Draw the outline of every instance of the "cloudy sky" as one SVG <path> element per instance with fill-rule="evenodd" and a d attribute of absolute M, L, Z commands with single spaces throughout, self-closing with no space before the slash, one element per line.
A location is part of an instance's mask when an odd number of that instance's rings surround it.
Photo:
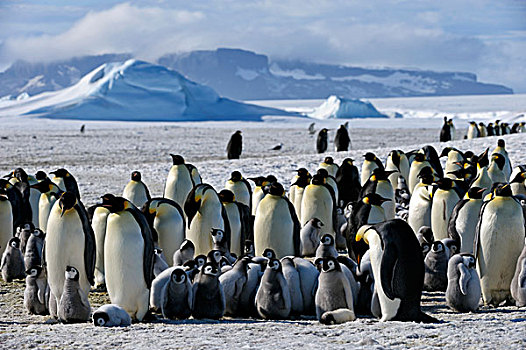
<path fill-rule="evenodd" d="M 409 0 L 198 0 L 169 0 L 124 2 L 112 0 L 45 1 L 41 0 L 0 0 L 0 71 L 16 60 L 47 61 L 91 54 L 131 52 L 139 58 L 153 61 L 165 53 L 222 47 L 238 47 L 266 54 L 272 57 L 301 59 L 320 62 L 373 67 L 380 66 L 475 72 L 481 81 L 504 84 L 519 92 L 526 92 L 526 0 L 443 0 L 437 1 Z"/>

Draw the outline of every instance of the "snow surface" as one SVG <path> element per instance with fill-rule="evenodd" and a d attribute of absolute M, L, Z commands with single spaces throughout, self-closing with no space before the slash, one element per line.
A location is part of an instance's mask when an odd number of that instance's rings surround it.
<path fill-rule="evenodd" d="M 310 117 L 318 119 L 342 119 L 365 118 L 386 118 L 387 116 L 380 113 L 370 102 L 357 99 L 351 99 L 335 96 L 331 96 L 318 107 L 312 113 L 308 114 Z"/>

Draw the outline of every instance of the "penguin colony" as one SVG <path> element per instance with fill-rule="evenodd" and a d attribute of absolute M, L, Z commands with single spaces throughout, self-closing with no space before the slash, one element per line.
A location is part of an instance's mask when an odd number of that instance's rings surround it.
<path fill-rule="evenodd" d="M 467 132 L 464 136 L 464 139 L 470 139 L 491 136 L 501 136 L 511 134 L 526 132 L 526 122 L 516 122 L 511 125 L 507 123 L 496 120 L 495 122 L 491 122 L 486 125 L 482 122 L 477 123 L 474 121 L 470 121 Z M 440 132 L 439 138 L 440 142 L 445 142 L 455 140 L 456 130 L 452 120 L 444 117 L 444 122 Z"/>
<path fill-rule="evenodd" d="M 239 171 L 233 171 L 220 192 L 202 181 L 198 169 L 178 155 L 171 155 L 172 162 L 163 197 L 152 198 L 139 172 L 134 171 L 121 196 L 103 193 L 100 203 L 85 208 L 75 177 L 64 168 L 51 172 L 51 179 L 42 170 L 32 176 L 19 167 L 0 181 L 0 244 L 3 252 L 0 267 L 2 278 L 7 282 L 25 278 L 24 306 L 31 314 L 48 315 L 64 323 L 93 321 L 95 326 L 124 326 L 158 317 L 169 319 L 220 319 L 224 317 L 256 317 L 266 319 L 288 319 L 311 315 L 325 325 L 353 321 L 359 316 L 374 316 L 383 321 L 395 320 L 432 323 L 440 321 L 420 310 L 422 290 L 445 292 L 447 305 L 457 312 L 475 312 L 481 303 L 493 307 L 505 303 L 526 307 L 526 254 L 525 237 L 526 165 L 512 166 L 503 139 L 499 139 L 495 150 L 480 155 L 446 146 L 440 154 L 431 146 L 408 152 L 392 150 L 384 163 L 374 153 L 365 153 L 360 172 L 350 157 L 338 165 L 327 156 L 314 173 L 301 167 L 286 188 L 271 175 L 245 179 Z M 92 312 L 88 298 L 92 290 L 107 291 L 111 302 Z M 350 141 L 341 130 L 337 147 L 348 147 Z M 241 153 L 241 147 L 234 151 L 231 143 L 232 158 Z M 447 157 L 444 168 L 439 160 Z"/>

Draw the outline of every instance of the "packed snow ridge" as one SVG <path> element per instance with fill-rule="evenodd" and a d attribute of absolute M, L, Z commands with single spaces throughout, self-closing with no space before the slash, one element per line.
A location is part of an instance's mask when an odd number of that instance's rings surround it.
<path fill-rule="evenodd" d="M 246 104 L 220 97 L 212 88 L 190 81 L 177 72 L 158 65 L 132 59 L 124 61 L 104 64 L 85 75 L 76 85 L 54 92 L 47 92 L 18 101 L 8 100 L 0 101 L 0 116 L 31 115 L 52 118 L 95 120 L 172 121 L 233 120 L 260 120 L 263 115 L 290 115 L 290 113 L 277 109 Z"/>
<path fill-rule="evenodd" d="M 310 117 L 318 119 L 340 119 L 363 118 L 385 118 L 389 117 L 381 113 L 369 102 L 356 99 L 351 99 L 335 96 L 331 96 L 317 108 L 313 112 L 309 114 Z"/>

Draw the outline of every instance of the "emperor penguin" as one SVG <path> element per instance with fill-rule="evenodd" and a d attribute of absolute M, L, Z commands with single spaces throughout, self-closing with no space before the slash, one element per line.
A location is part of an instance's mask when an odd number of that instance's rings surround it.
<path fill-rule="evenodd" d="M 479 137 L 486 137 L 488 136 L 487 129 L 483 122 L 479 122 L 478 127 L 480 133 Z"/>
<path fill-rule="evenodd" d="M 335 140 L 334 138 L 335 151 L 338 152 L 344 151 L 348 151 L 351 141 L 346 127 L 344 126 L 346 125 L 340 125 L 336 133 Z"/>
<path fill-rule="evenodd" d="M 221 202 L 218 194 L 213 187 L 207 184 L 199 184 L 190 191 L 184 205 L 184 210 L 187 217 L 187 225 L 186 238 L 192 241 L 195 246 L 195 254 L 207 254 L 212 248 L 212 241 L 210 233 L 213 228 L 221 229 L 225 232 L 225 236 L 230 249 L 230 236 L 231 232 L 227 214 L 225 209 Z"/>
<path fill-rule="evenodd" d="M 80 275 L 78 281 L 80 290 L 87 296 L 90 289 L 90 285 L 94 285 L 94 274 L 96 255 L 95 239 L 93 230 L 90 224 L 86 210 L 74 192 L 64 192 L 60 198 L 53 206 L 48 219 L 45 242 L 44 264 L 46 264 L 50 290 L 55 299 L 55 304 L 59 306 L 63 291 L 65 279 L 65 273 L 67 266 L 74 266 Z"/>
<path fill-rule="evenodd" d="M 315 315 L 315 294 L 318 283 L 319 272 L 315 266 L 308 260 L 298 257 L 294 257 L 293 259 L 295 267 L 299 274 L 300 280 L 300 286 L 303 299 L 303 314 L 308 315 Z"/>
<path fill-rule="evenodd" d="M 140 208 L 148 201 L 152 198 L 151 197 L 147 186 L 142 180 L 142 174 L 138 171 L 133 171 L 131 175 L 131 179 L 125 187 L 122 196 L 128 200 L 137 207 Z"/>
<path fill-rule="evenodd" d="M 324 231 L 335 236 L 336 232 L 336 199 L 333 189 L 328 185 L 323 177 L 318 174 L 315 174 L 312 179 L 311 184 L 306 187 L 303 196 L 301 206 L 301 215 L 300 224 L 306 224 L 310 219 L 317 218 L 324 223 Z"/>
<path fill-rule="evenodd" d="M 441 151 L 440 157 L 448 156 L 447 157 L 446 163 L 444 171 L 446 177 L 455 178 L 451 173 L 462 168 L 463 167 L 459 164 L 464 162 L 465 158 L 462 152 L 455 148 L 451 147 L 446 147 Z"/>
<path fill-rule="evenodd" d="M 321 235 L 324 224 L 317 218 L 312 218 L 303 226 L 300 232 L 300 246 L 301 256 L 306 256 L 310 257 L 315 255 L 318 246 L 320 242 Z"/>
<path fill-rule="evenodd" d="M 20 212 L 22 216 L 22 220 L 19 224 L 23 224 L 33 222 L 33 218 L 32 216 L 33 210 L 31 206 L 31 190 L 29 182 L 29 177 L 25 170 L 21 168 L 16 168 L 11 174 L 7 175 L 12 183 L 14 188 L 17 190 L 20 195 Z"/>
<path fill-rule="evenodd" d="M 299 256 L 300 236 L 300 231 L 301 227 L 293 206 L 290 202 L 284 195 L 284 190 L 282 185 L 278 183 L 273 183 L 270 188 L 269 193 L 261 201 L 256 212 L 254 224 L 254 243 L 256 255 L 261 255 L 265 249 L 270 248 L 274 250 L 278 258 L 290 255 Z"/>
<path fill-rule="evenodd" d="M 291 185 L 289 189 L 289 195 L 288 197 L 290 201 L 294 206 L 298 218 L 301 217 L 301 204 L 305 188 L 309 185 L 312 178 L 312 175 L 305 168 L 301 168 L 297 170 L 297 175 L 293 179 Z"/>
<path fill-rule="evenodd" d="M 37 183 L 30 186 L 32 187 L 40 192 L 39 203 L 38 201 L 39 219 L 39 223 L 38 227 L 44 230 L 47 228 L 47 224 L 50 213 L 53 206 L 58 199 L 59 199 L 63 192 L 60 188 L 47 177 L 45 177 Z"/>
<path fill-rule="evenodd" d="M 0 188 L 0 248 L 3 249 L 7 246 L 9 241 L 13 236 L 13 212 L 11 204 L 7 196 L 7 194 L 4 188 Z"/>
<path fill-rule="evenodd" d="M 488 153 L 489 149 L 486 149 L 483 153 L 476 158 L 476 163 L 477 169 L 476 176 L 472 182 L 471 181 L 470 187 L 478 187 L 486 189 L 483 195 L 484 197 L 488 193 L 493 183 L 488 173 L 488 168 L 489 162 Z"/>
<path fill-rule="evenodd" d="M 121 307 L 115 304 L 107 304 L 98 308 L 93 314 L 93 322 L 95 326 L 104 327 L 122 327 L 131 325 L 131 318 L 127 312 Z"/>
<path fill-rule="evenodd" d="M 237 260 L 232 269 L 220 275 L 219 280 L 224 290 L 226 306 L 225 307 L 225 315 L 238 316 L 242 294 L 248 282 L 248 272 L 250 268 L 251 258 L 249 257 L 244 257 Z"/>
<path fill-rule="evenodd" d="M 41 266 L 31 266 L 26 272 L 26 285 L 24 293 L 24 306 L 30 314 L 43 315 L 48 315 L 49 313 L 48 307 L 49 297 L 49 288 L 45 271 Z"/>
<path fill-rule="evenodd" d="M 261 282 L 257 291 L 255 301 L 256 308 L 259 316 L 265 319 L 287 319 L 291 312 L 291 300 L 290 291 L 286 280 L 283 275 L 282 266 L 279 260 L 273 258 L 268 262 L 268 266 L 265 271 L 261 279 Z"/>
<path fill-rule="evenodd" d="M 29 188 L 30 195 L 29 200 L 31 208 L 32 214 L 32 223 L 36 226 L 34 227 L 39 227 L 39 203 L 41 192 L 36 189 L 32 187 L 34 185 L 38 183 L 38 179 L 34 176 L 28 174 L 28 182 L 30 189 Z"/>
<path fill-rule="evenodd" d="M 25 216 L 25 212 L 24 208 L 22 195 L 18 189 L 8 181 L 5 179 L 0 179 L 0 189 L 5 195 L 10 203 L 11 208 L 12 212 L 12 233 L 15 233 L 16 228 L 28 221 Z"/>
<path fill-rule="evenodd" d="M 327 185 L 332 188 L 332 190 L 334 193 L 335 208 L 339 207 L 338 206 L 338 201 L 339 195 L 338 186 L 336 181 L 334 177 L 328 174 L 327 170 L 322 168 L 319 168 L 316 173 L 316 175 L 318 175 L 322 177 Z M 311 182 L 312 184 L 312 179 Z"/>
<path fill-rule="evenodd" d="M 368 180 L 372 173 L 374 169 L 379 168 L 383 170 L 385 168 L 384 167 L 380 159 L 377 158 L 376 155 L 370 152 L 367 152 L 367 153 L 363 155 L 364 159 L 364 162 L 362 163 L 361 174 L 361 185 L 363 186 Z"/>
<path fill-rule="evenodd" d="M 429 291 L 445 291 L 447 287 L 447 274 L 449 255 L 449 251 L 443 242 L 439 241 L 434 241 L 430 250 L 426 255 L 424 259 L 425 270 L 424 283 L 424 290 Z"/>
<path fill-rule="evenodd" d="M 329 176 L 335 177 L 339 168 L 339 166 L 335 163 L 333 158 L 329 156 L 327 157 L 325 157 L 323 162 L 320 163 L 319 168 L 328 170 L 327 171 Z"/>
<path fill-rule="evenodd" d="M 467 136 L 467 139 L 472 139 L 480 137 L 480 132 L 476 123 L 477 122 L 471 121 L 469 124 L 466 136 Z"/>
<path fill-rule="evenodd" d="M 261 176 L 254 178 L 247 178 L 250 180 L 254 181 L 255 185 L 256 185 L 253 192 L 252 196 L 252 200 L 251 207 L 252 216 L 255 216 L 259 203 L 268 192 L 268 190 L 273 183 L 277 182 L 276 177 L 272 175 L 268 175 L 265 177 Z"/>
<path fill-rule="evenodd" d="M 389 176 L 395 171 L 387 171 L 376 167 L 373 171 L 367 182 L 363 186 L 360 193 L 360 198 L 362 198 L 366 195 L 371 193 L 375 193 L 384 198 L 389 199 L 389 201 L 385 201 L 382 205 L 385 214 L 386 220 L 394 219 L 395 215 L 395 198 L 394 189 L 389 180 Z"/>
<path fill-rule="evenodd" d="M 173 266 L 181 266 L 188 261 L 193 260 L 195 252 L 195 248 L 194 244 L 190 241 L 186 239 L 181 243 L 181 244 L 178 250 L 174 253 L 173 258 Z"/>
<path fill-rule="evenodd" d="M 512 189 L 512 192 L 514 196 L 521 195 L 526 195 L 526 166 L 522 166 L 524 170 L 517 172 L 514 171 L 510 179 L 510 185 Z"/>
<path fill-rule="evenodd" d="M 359 198 L 359 193 L 361 189 L 361 185 L 360 180 L 358 169 L 353 163 L 353 159 L 349 158 L 345 158 L 339 168 L 335 178 L 338 188 L 339 197 L 338 200 L 338 205 L 342 207 L 346 207 L 350 202 L 356 202 Z"/>
<path fill-rule="evenodd" d="M 381 321 L 393 320 L 432 323 L 438 321 L 422 312 L 420 305 L 424 275 L 424 264 L 421 249 L 417 239 L 413 231 L 407 223 L 399 218 L 370 226 L 364 226 L 357 232 L 356 241 L 363 239 L 369 246 L 371 264 L 375 283 L 375 290 L 378 297 L 381 310 Z"/>
<path fill-rule="evenodd" d="M 450 125 L 451 140 L 455 140 L 456 138 L 456 129 L 453 123 L 453 121 L 454 120 L 450 119 L 448 121 L 449 127 Z"/>
<path fill-rule="evenodd" d="M 506 184 L 497 187 L 492 198 L 482 205 L 477 226 L 474 246 L 474 250 L 477 261 L 477 270 L 481 280 L 481 286 L 484 304 L 497 306 L 503 301 L 510 298 L 510 285 L 518 258 L 524 245 L 525 229 L 524 215 L 521 205 L 512 195 L 510 185 Z"/>
<path fill-rule="evenodd" d="M 521 254 L 517 260 L 514 276 L 510 286 L 511 294 L 516 303 L 517 307 L 522 307 L 526 306 L 526 243 L 522 250 Z"/>
<path fill-rule="evenodd" d="M 339 323 L 350 321 L 354 321 L 356 317 L 354 313 L 353 298 L 352 290 L 349 281 L 343 272 L 340 263 L 333 257 L 324 257 L 317 260 L 316 265 L 320 264 L 321 268 L 315 298 L 316 312 L 316 316 L 319 322 L 324 324 Z"/>
<path fill-rule="evenodd" d="M 29 238 L 27 242 L 25 251 L 24 256 L 24 265 L 26 270 L 33 266 L 42 266 L 42 258 L 44 242 L 45 238 L 45 234 L 42 230 L 38 229 L 34 229 Z"/>
<path fill-rule="evenodd" d="M 452 180 L 448 178 L 441 178 L 436 183 L 438 187 L 433 194 L 432 200 L 431 217 L 431 227 L 434 234 L 435 240 L 440 240 L 448 237 L 448 224 L 455 205 L 459 202 L 460 198 Z"/>
<path fill-rule="evenodd" d="M 242 132 L 238 129 L 231 137 L 227 145 L 227 158 L 230 159 L 239 159 L 240 156 L 242 152 Z"/>
<path fill-rule="evenodd" d="M 88 296 L 81 287 L 79 282 L 80 274 L 76 268 L 72 266 L 67 266 L 65 272 L 65 279 L 63 288 L 63 292 L 58 305 L 58 316 L 60 321 L 64 323 L 79 323 L 88 321 L 91 313 L 91 308 L 89 303 Z"/>
<path fill-rule="evenodd" d="M 161 293 L 161 310 L 164 318 L 171 319 L 178 319 L 180 320 L 189 318 L 192 313 L 193 295 L 193 289 L 189 278 L 185 271 L 182 267 L 177 267 L 171 272 L 169 281 L 165 285 Z"/>
<path fill-rule="evenodd" d="M 482 194 L 484 193 L 485 189 L 478 187 L 471 187 L 468 191 L 463 199 L 458 202 L 453 209 L 448 224 L 448 236 L 456 241 L 460 246 L 460 253 L 466 253 L 473 254 L 473 246 L 476 228 L 482 203 Z"/>
<path fill-rule="evenodd" d="M 337 258 L 339 254 L 338 253 L 335 247 L 335 241 L 333 236 L 329 234 L 324 234 L 320 239 L 320 243 L 316 251 L 316 258 L 321 258 L 332 257 Z"/>
<path fill-rule="evenodd" d="M 291 315 L 299 315 L 303 314 L 303 308 L 304 306 L 299 273 L 295 266 L 294 261 L 294 257 L 288 256 L 281 259 L 282 271 L 284 277 L 287 283 L 289 289 L 291 301 Z"/>
<path fill-rule="evenodd" d="M 230 190 L 234 195 L 235 201 L 244 204 L 250 208 L 251 204 L 252 189 L 249 183 L 242 175 L 239 171 L 233 171 L 231 174 L 230 179 L 227 180 L 225 184 L 225 189 Z"/>
<path fill-rule="evenodd" d="M 70 172 L 63 168 L 61 168 L 54 171 L 50 172 L 50 174 L 54 174 L 54 177 L 50 180 L 54 183 L 61 189 L 59 190 L 70 192 L 74 194 L 80 200 L 80 193 L 77 182 L 74 176 Z"/>
<path fill-rule="evenodd" d="M 152 233 L 146 218 L 132 203 L 122 197 L 116 197 L 109 194 L 105 194 L 102 205 L 110 211 L 107 221 L 107 227 L 104 245 L 105 278 L 108 294 L 112 303 L 120 306 L 127 311 L 132 319 L 142 321 L 148 310 L 149 292 L 153 278 L 154 256 L 154 245 Z"/>
<path fill-rule="evenodd" d="M 486 128 L 487 132 L 487 136 L 495 136 L 495 134 L 494 127 L 492 122 L 491 122 L 487 124 Z"/>
<path fill-rule="evenodd" d="M 505 163 L 505 159 L 503 155 L 499 153 L 492 154 L 490 163 L 488 167 L 488 175 L 493 183 L 507 183 L 509 179 L 504 171 Z"/>
<path fill-rule="evenodd" d="M 451 134 L 450 125 L 449 125 L 447 116 L 444 116 L 444 123 L 441 129 L 439 139 L 440 142 L 444 142 L 451 141 Z"/>
<path fill-rule="evenodd" d="M 24 261 L 22 253 L 20 249 L 20 238 L 14 237 L 9 240 L 8 244 L 3 252 L 0 264 L 0 268 L 2 276 L 5 282 L 10 282 L 14 279 L 20 279 L 24 278 L 25 274 Z"/>
<path fill-rule="evenodd" d="M 423 147 L 417 152 L 425 154 L 425 158 L 429 163 L 432 168 L 439 178 L 443 177 L 444 173 L 443 172 L 442 166 L 440 161 L 439 156 L 436 150 L 433 146 L 429 145 L 427 145 Z"/>
<path fill-rule="evenodd" d="M 219 277 L 219 267 L 212 263 L 208 262 L 202 266 L 196 281 L 193 285 L 193 305 L 192 316 L 197 319 L 201 319 L 205 318 L 210 319 L 218 319 L 222 318 L 225 312 L 226 304 L 225 295 Z"/>
<path fill-rule="evenodd" d="M 105 290 L 104 256 L 104 243 L 106 235 L 107 219 L 110 213 L 108 209 L 102 206 L 102 204 L 97 204 L 93 209 L 93 214 L 92 218 L 91 223 L 95 238 L 96 255 L 94 276 L 95 278 L 95 288 L 99 290 Z"/>
<path fill-rule="evenodd" d="M 430 163 L 426 159 L 424 154 L 420 153 L 416 153 L 410 167 L 410 171 L 408 181 L 407 183 L 411 194 L 412 195 L 415 188 L 419 181 L 418 175 L 423 168 L 428 167 L 432 168 Z"/>
<path fill-rule="evenodd" d="M 170 154 L 173 164 L 169 172 L 166 182 L 163 197 L 170 199 L 176 202 L 182 208 L 188 195 L 196 184 L 197 185 L 201 183 L 199 173 L 195 167 L 190 164 L 186 164 L 184 158 L 179 155 Z"/>
<path fill-rule="evenodd" d="M 235 195 L 229 190 L 225 189 L 220 192 L 219 195 L 220 200 L 225 209 L 228 219 L 231 231 L 229 252 L 231 252 L 238 256 L 243 256 L 243 244 L 248 239 L 253 240 L 253 228 L 251 222 L 251 216 L 249 207 L 242 203 L 235 201 Z"/>
<path fill-rule="evenodd" d="M 480 282 L 479 277 L 476 271 L 476 265 L 475 258 L 472 254 L 462 253 L 454 256 L 449 260 L 447 274 L 448 282 L 446 292 L 446 302 L 449 307 L 458 312 L 475 312 L 479 307 L 481 292 Z"/>
<path fill-rule="evenodd" d="M 389 176 L 389 180 L 393 188 L 397 187 L 399 181 L 398 179 L 401 175 L 406 181 L 409 177 L 410 165 L 408 159 L 406 155 L 403 151 L 399 150 L 392 150 L 389 154 L 386 162 L 385 171 L 393 171 Z"/>
<path fill-rule="evenodd" d="M 327 150 L 328 146 L 328 129 L 326 128 L 322 128 L 319 132 L 317 137 L 316 144 L 316 149 L 317 153 L 323 153 Z"/>
<path fill-rule="evenodd" d="M 503 167 L 503 171 L 505 175 L 506 181 L 506 182 L 509 181 L 511 175 L 512 169 L 512 167 L 506 147 L 504 139 L 499 139 L 497 142 L 497 147 L 495 148 L 491 154 L 493 155 L 497 153 L 502 155 L 504 157 L 505 163 Z"/>
<path fill-rule="evenodd" d="M 163 250 L 166 261 L 170 267 L 173 265 L 173 254 L 178 250 L 185 238 L 185 233 L 186 223 L 183 211 L 179 205 L 174 201 L 166 198 L 153 198 L 145 202 L 141 210 L 149 223 L 151 231 L 156 233 L 158 246 Z M 156 238 L 154 234 L 154 242 Z"/>

